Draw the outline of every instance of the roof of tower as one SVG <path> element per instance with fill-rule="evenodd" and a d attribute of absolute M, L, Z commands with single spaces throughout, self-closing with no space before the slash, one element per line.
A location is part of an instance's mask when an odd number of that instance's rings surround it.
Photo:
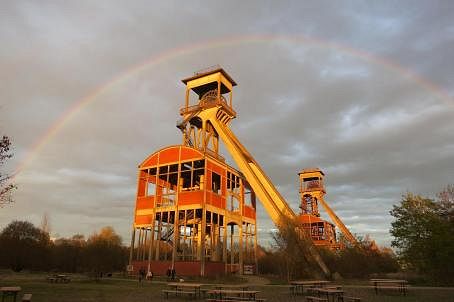
<path fill-rule="evenodd" d="M 298 174 L 313 173 L 319 172 L 320 173 L 324 176 L 325 175 L 321 169 L 317 168 L 306 168 L 302 170 L 301 170 Z"/>
<path fill-rule="evenodd" d="M 231 77 L 223 68 L 218 65 L 211 67 L 195 72 L 196 73 L 192 76 L 184 79 L 181 81 L 185 84 L 190 81 L 199 78 L 212 74 L 219 72 L 221 72 L 225 78 L 231 82 L 232 86 L 236 86 L 237 84 L 236 83 Z"/>

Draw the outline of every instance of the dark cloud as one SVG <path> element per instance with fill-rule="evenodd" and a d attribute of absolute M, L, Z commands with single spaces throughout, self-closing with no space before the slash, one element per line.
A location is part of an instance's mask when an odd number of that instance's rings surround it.
<path fill-rule="evenodd" d="M 298 205 L 297 172 L 306 167 L 319 166 L 326 172 L 327 200 L 353 232 L 363 235 L 369 233 L 381 243 L 389 245 L 390 210 L 406 190 L 432 196 L 454 178 L 454 145 L 453 99 L 454 75 L 452 5 L 451 1 L 422 2 L 392 1 L 368 3 L 342 2 L 261 1 L 193 2 L 187 5 L 180 2 L 143 2 L 81 1 L 70 3 L 9 1 L 3 4 L 0 13 L 0 97 L 2 130 L 13 138 L 16 154 L 8 168 L 12 170 L 25 158 L 35 142 L 74 104 L 114 78 L 118 80 L 68 118 L 60 129 L 36 154 L 17 179 L 19 189 L 15 195 L 16 203 L 0 210 L 0 228 L 14 219 L 29 219 L 38 224 L 45 211 L 51 216 L 53 233 L 65 236 L 80 232 L 87 235 L 105 225 L 113 225 L 128 242 L 135 196 L 137 165 L 151 153 L 164 146 L 182 142 L 175 124 L 184 93 L 181 79 L 206 66 L 221 64 L 239 84 L 234 90 L 234 105 L 239 117 L 231 123 L 233 130 L 254 156 L 295 210 Z M 268 239 L 273 226 L 264 209 L 260 208 L 258 217 L 261 237 Z M 149 59 L 169 55 L 168 59 L 125 76 L 125 72 Z M 254 39 L 230 42 L 232 37 L 262 35 L 281 37 L 277 39 Z M 214 40 L 226 42 L 218 47 L 205 42 Z M 171 55 L 175 49 L 187 49 L 178 55 Z"/>

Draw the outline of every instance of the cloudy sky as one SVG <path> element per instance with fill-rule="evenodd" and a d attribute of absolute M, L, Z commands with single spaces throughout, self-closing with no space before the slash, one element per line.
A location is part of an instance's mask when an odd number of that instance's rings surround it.
<path fill-rule="evenodd" d="M 14 219 L 27 219 L 38 225 L 46 212 L 50 218 L 52 235 L 69 236 L 76 233 L 88 235 L 105 225 L 112 225 L 123 237 L 125 242 L 129 241 L 136 187 L 136 166 L 150 154 L 163 146 L 181 143 L 181 135 L 175 126 L 179 108 L 184 102 L 184 86 L 180 80 L 205 67 L 219 64 L 239 83 L 234 92 L 234 105 L 239 117 L 231 123 L 235 133 L 254 156 L 295 210 L 298 205 L 297 172 L 306 167 L 320 167 L 326 174 L 327 200 L 351 231 L 359 235 L 369 234 L 382 245 L 389 245 L 390 209 L 406 191 L 433 196 L 454 179 L 454 1 L 191 1 L 8 1 L 2 0 L 0 7 L 0 130 L 12 138 L 15 156 L 5 168 L 10 172 L 20 168 L 16 181 L 18 189 L 14 194 L 15 203 L 0 209 L 0 229 Z M 268 240 L 272 222 L 260 206 L 259 224 L 262 243 Z"/>

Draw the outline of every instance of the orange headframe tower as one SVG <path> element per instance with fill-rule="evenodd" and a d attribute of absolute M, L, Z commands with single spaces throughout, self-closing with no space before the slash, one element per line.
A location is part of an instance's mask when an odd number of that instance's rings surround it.
<path fill-rule="evenodd" d="M 310 168 L 308 169 L 304 169 L 299 173 L 300 187 L 299 191 L 301 202 L 301 213 L 299 216 L 299 220 L 303 227 L 312 239 L 313 243 L 317 246 L 321 246 L 333 249 L 337 249 L 341 248 L 341 245 L 336 238 L 335 225 L 336 224 L 342 233 L 345 239 L 349 244 L 353 245 L 357 244 L 357 240 L 350 232 L 340 219 L 329 206 L 323 198 L 326 193 L 323 179 L 325 174 L 318 168 Z M 324 209 L 332 220 L 334 224 L 320 218 L 319 205 L 320 203 Z"/>
<path fill-rule="evenodd" d="M 197 73 L 192 77 L 182 80 L 186 85 L 186 95 L 184 107 L 179 111 L 182 117 L 177 126 L 183 132 L 183 144 L 164 148 L 152 154 L 139 165 L 137 194 L 130 257 L 130 268 L 136 271 L 142 268 L 150 270 L 158 274 L 163 274 L 170 268 L 175 268 L 177 275 L 197 275 L 206 276 L 224 274 L 230 272 L 248 273 L 253 272 L 256 266 L 257 232 L 255 195 L 249 184 L 241 173 L 227 164 L 219 152 L 219 136 L 209 121 L 200 119 L 197 115 L 200 111 L 214 107 L 220 107 L 227 118 L 234 118 L 236 114 L 232 106 L 232 87 L 237 85 L 223 69 L 217 68 Z"/>

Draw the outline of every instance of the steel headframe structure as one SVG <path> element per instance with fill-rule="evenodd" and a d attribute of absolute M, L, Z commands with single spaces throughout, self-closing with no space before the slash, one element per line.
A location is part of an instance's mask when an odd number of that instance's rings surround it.
<path fill-rule="evenodd" d="M 257 196 L 277 228 L 286 220 L 299 221 L 304 224 L 298 233 L 302 238 L 311 238 L 307 223 L 304 219 L 305 215 L 317 216 L 318 212 L 308 212 L 307 201 L 312 197 L 312 203 L 319 201 L 325 208 L 330 216 L 351 241 L 356 241 L 347 229 L 323 200 L 324 189 L 320 192 L 313 190 L 309 192 L 301 190 L 307 179 L 313 183 L 315 175 L 300 174 L 301 186 L 300 190 L 303 213 L 297 216 L 253 157 L 241 143 L 229 127 L 230 122 L 237 116 L 232 104 L 232 90 L 236 83 L 222 68 L 218 67 L 199 72 L 183 81 L 186 86 L 185 106 L 180 109 L 181 120 L 177 124 L 183 135 L 183 145 L 165 148 L 151 155 L 139 166 L 138 189 L 132 238 L 130 261 L 136 271 L 140 265 L 156 271 L 164 271 L 168 265 L 181 273 L 207 275 L 236 271 L 243 273 L 253 271 L 256 266 L 257 234 L 255 196 Z M 307 244 L 304 257 L 315 261 L 326 276 L 329 271 L 319 254 L 312 240 L 306 240 Z M 222 141 L 238 167 L 238 171 L 226 164 L 224 159 L 219 153 L 219 138 Z"/>

